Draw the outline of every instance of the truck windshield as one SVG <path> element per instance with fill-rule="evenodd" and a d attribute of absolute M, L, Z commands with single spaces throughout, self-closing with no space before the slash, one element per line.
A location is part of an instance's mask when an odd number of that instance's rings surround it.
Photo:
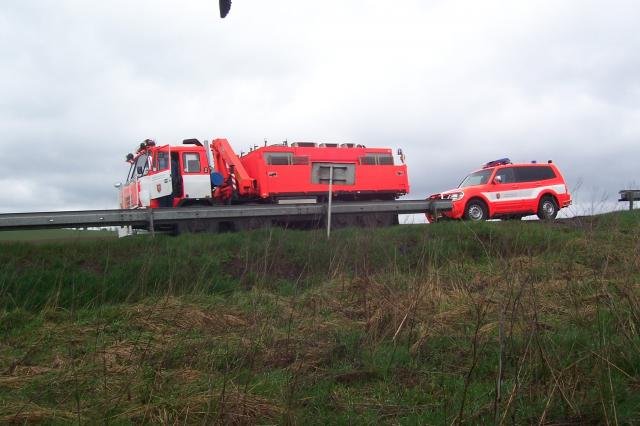
<path fill-rule="evenodd" d="M 148 158 L 149 158 L 148 154 L 144 153 L 138 157 L 135 164 L 136 168 L 135 172 L 137 176 L 137 177 L 141 177 L 147 174 L 148 164 Z"/>
<path fill-rule="evenodd" d="M 482 185 L 487 183 L 491 174 L 493 170 L 491 169 L 486 169 L 469 174 L 464 180 L 460 183 L 459 188 L 461 188 L 478 185 Z"/>

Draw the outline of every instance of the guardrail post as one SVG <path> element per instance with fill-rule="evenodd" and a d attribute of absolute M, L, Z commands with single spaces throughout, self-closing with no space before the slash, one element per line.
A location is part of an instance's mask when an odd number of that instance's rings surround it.
<path fill-rule="evenodd" d="M 154 222 L 153 209 L 151 208 L 148 209 L 149 213 L 149 230 L 153 238 L 155 235 Z"/>
<path fill-rule="evenodd" d="M 333 170 L 333 165 L 331 165 L 330 168 L 329 184 L 328 197 L 328 202 L 327 223 L 327 238 L 330 238 L 331 224 L 331 220 L 332 198 L 332 192 Z"/>

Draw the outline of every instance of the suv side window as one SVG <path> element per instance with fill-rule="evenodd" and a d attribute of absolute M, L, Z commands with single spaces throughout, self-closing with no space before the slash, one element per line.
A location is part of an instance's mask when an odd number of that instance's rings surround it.
<path fill-rule="evenodd" d="M 496 173 L 496 177 L 501 177 L 501 181 L 503 184 L 506 183 L 513 183 L 517 180 L 515 180 L 515 175 L 513 167 L 509 167 L 498 170 Z"/>
<path fill-rule="evenodd" d="M 540 175 L 540 180 L 542 180 L 553 179 L 557 177 L 555 173 L 551 167 L 547 166 L 541 166 L 543 167 L 538 167 Z"/>
<path fill-rule="evenodd" d="M 529 166 L 525 167 L 516 167 L 515 170 L 516 182 L 528 182 L 551 179 L 555 178 L 556 176 L 553 170 L 548 166 Z"/>

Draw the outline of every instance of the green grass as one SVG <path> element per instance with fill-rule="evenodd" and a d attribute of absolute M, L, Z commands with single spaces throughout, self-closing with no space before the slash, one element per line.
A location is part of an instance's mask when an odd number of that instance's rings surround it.
<path fill-rule="evenodd" d="M 0 245 L 0 422 L 91 423 L 174 423 L 419 424 L 640 423 L 640 217 L 634 212 L 624 212 L 581 221 L 466 224 L 455 222 L 427 226 L 411 225 L 376 230 L 348 229 L 336 231 L 329 242 L 323 233 L 275 229 L 222 235 L 140 236 L 123 239 L 7 242 Z"/>
<path fill-rule="evenodd" d="M 11 241 L 41 241 L 64 240 L 91 239 L 113 238 L 117 237 L 116 232 L 107 230 L 85 230 L 63 229 L 42 229 L 38 230 L 24 230 L 0 231 L 0 242 Z"/>

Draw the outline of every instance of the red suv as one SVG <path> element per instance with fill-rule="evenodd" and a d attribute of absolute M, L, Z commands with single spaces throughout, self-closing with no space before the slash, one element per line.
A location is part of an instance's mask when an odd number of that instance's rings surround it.
<path fill-rule="evenodd" d="M 452 210 L 439 213 L 438 218 L 466 219 L 474 221 L 479 221 L 492 218 L 517 219 L 530 215 L 537 214 L 540 219 L 547 220 L 555 218 L 559 210 L 571 204 L 571 198 L 563 177 L 557 167 L 550 160 L 547 164 L 529 163 L 512 164 L 508 157 L 485 164 L 483 168 L 468 175 L 456 189 L 433 195 L 428 199 L 448 199 L 452 201 Z M 432 223 L 436 218 L 427 214 L 427 219 Z"/>

